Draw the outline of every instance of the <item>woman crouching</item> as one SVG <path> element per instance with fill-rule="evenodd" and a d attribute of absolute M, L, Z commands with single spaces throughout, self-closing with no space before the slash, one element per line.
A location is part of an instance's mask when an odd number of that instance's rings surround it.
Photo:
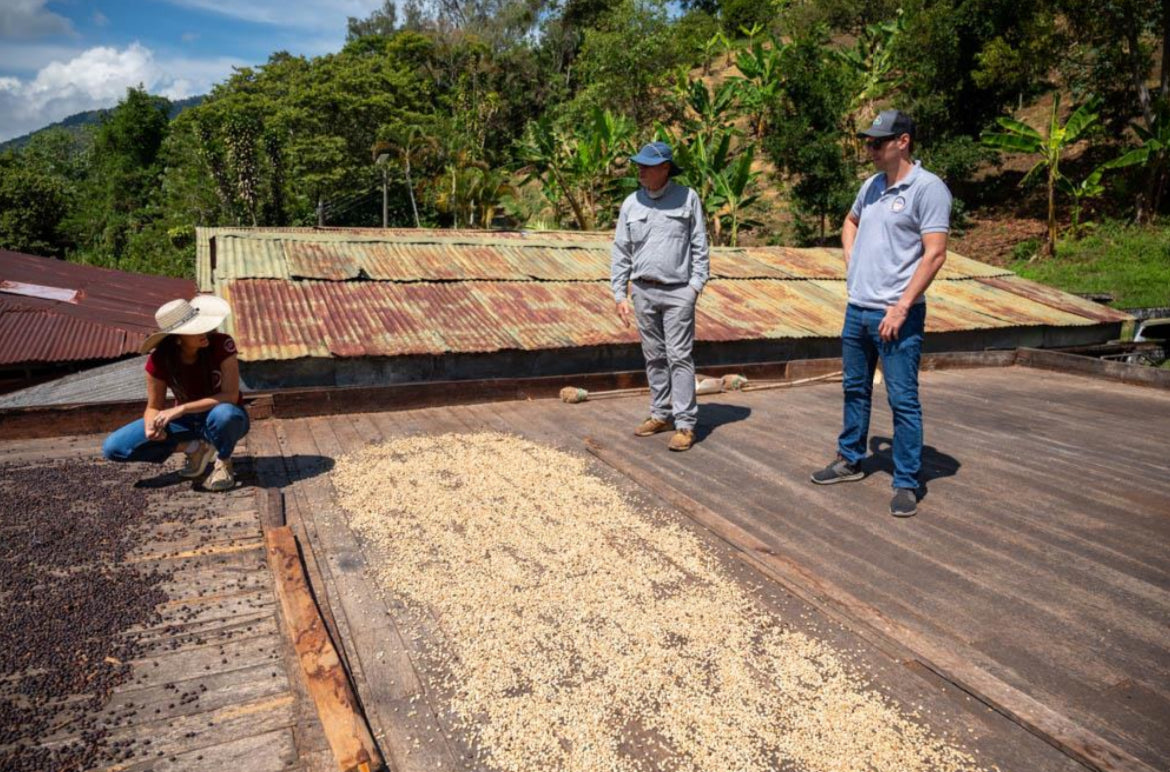
<path fill-rule="evenodd" d="M 237 442 L 249 432 L 249 419 L 242 406 L 236 345 L 229 335 L 213 332 L 231 312 L 227 303 L 218 297 L 202 294 L 189 301 L 177 300 L 166 303 L 156 313 L 159 331 L 149 336 L 141 346 L 141 353 L 149 353 L 146 368 L 147 405 L 143 417 L 115 431 L 103 443 L 103 455 L 109 460 L 121 462 L 163 462 L 178 448 L 186 454 L 186 463 L 178 475 L 189 480 L 201 476 L 214 457 L 214 468 L 204 484 L 206 491 L 227 491 L 235 486 L 231 457 Z M 165 406 L 168 387 L 175 396 L 175 404 L 169 408 Z"/>

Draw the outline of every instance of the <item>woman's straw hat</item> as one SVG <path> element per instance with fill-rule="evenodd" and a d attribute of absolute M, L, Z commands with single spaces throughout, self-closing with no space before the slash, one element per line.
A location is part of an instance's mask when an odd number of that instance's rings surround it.
<path fill-rule="evenodd" d="M 232 312 L 226 301 L 214 295 L 198 295 L 190 301 L 179 299 L 168 302 L 156 311 L 156 321 L 160 330 L 147 337 L 140 347 L 140 353 L 146 354 L 156 347 L 166 336 L 173 334 L 200 334 L 209 332 L 217 328 Z"/>

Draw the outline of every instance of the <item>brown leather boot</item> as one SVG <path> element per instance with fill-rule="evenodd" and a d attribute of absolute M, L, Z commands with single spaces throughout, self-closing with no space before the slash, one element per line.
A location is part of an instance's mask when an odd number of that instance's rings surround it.
<path fill-rule="evenodd" d="M 690 449 L 694 442 L 694 431 L 690 429 L 679 429 L 672 437 L 669 444 L 669 449 L 672 451 L 682 452 Z"/>
<path fill-rule="evenodd" d="M 654 434 L 669 430 L 673 428 L 673 421 L 669 419 L 663 420 L 651 416 L 642 422 L 634 431 L 635 435 L 641 437 L 650 436 Z"/>

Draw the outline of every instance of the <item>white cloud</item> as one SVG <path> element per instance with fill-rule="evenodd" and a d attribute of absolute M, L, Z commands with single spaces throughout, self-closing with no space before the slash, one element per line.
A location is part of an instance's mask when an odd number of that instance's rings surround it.
<path fill-rule="evenodd" d="M 233 66 L 242 66 L 243 62 L 227 58 L 207 59 L 176 58 L 159 60 L 151 50 L 137 43 L 120 50 L 112 47 L 91 48 L 66 61 L 55 61 L 43 67 L 33 79 L 0 78 L 0 140 L 10 139 L 81 111 L 111 107 L 124 97 L 127 88 L 143 85 L 151 93 L 178 99 L 207 92 L 212 84 L 229 76 Z"/>
<path fill-rule="evenodd" d="M 333 0 L 327 3 L 316 0 L 252 0 L 246 3 L 235 0 L 166 0 L 172 4 L 207 11 L 243 21 L 286 27 L 318 30 L 336 28 L 343 37 L 348 17 L 364 17 L 382 6 L 382 0 Z"/>
<path fill-rule="evenodd" d="M 100 11 L 94 11 L 92 18 L 93 23 L 97 26 L 102 27 L 106 26 L 110 23 L 108 17 Z"/>
<path fill-rule="evenodd" d="M 74 33 L 72 25 L 68 19 L 45 8 L 47 0 L 3 0 L 0 4 L 0 38 L 13 38 L 17 39 Z"/>

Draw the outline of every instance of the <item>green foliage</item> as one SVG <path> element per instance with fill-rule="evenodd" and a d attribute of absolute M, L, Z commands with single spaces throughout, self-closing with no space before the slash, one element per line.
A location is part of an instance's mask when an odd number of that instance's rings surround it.
<path fill-rule="evenodd" d="M 387 182 L 389 222 L 394 225 L 479 226 L 506 215 L 530 227 L 608 228 L 622 198 L 635 184 L 625 159 L 653 132 L 671 140 L 688 183 L 700 193 L 715 243 L 735 243 L 760 212 L 761 152 L 776 165 L 782 207 L 796 216 L 795 230 L 802 243 L 829 239 L 860 183 L 856 124 L 883 107 L 897 106 L 913 114 L 921 130 L 915 142 L 927 165 L 960 191 L 994 150 L 976 140 L 988 123 L 1047 89 L 1051 72 L 1065 76 L 1080 93 L 1102 93 L 1101 116 L 1118 127 L 1133 121 L 1138 146 L 1076 180 L 1064 179 L 1050 140 L 1063 131 L 1062 149 L 1093 127 L 1054 123 L 1047 134 L 1000 123 L 1001 148 L 1038 153 L 1051 185 L 1071 202 L 1075 233 L 1082 228 L 1082 210 L 1107 189 L 1134 195 L 1139 220 L 1165 211 L 1170 117 L 1163 118 L 1148 81 L 1162 18 L 1156 7 L 1130 0 L 806 0 L 686 0 L 679 6 L 660 0 L 445 0 L 439 3 L 386 1 L 364 18 L 349 18 L 347 42 L 340 51 L 311 59 L 277 52 L 262 66 L 238 69 L 199 104 L 184 111 L 136 88 L 95 129 L 40 132 L 0 164 L 0 237 L 2 243 L 120 268 L 191 275 L 194 226 L 379 225 L 383 180 Z M 726 78 L 708 78 L 713 63 L 737 66 Z"/>
<path fill-rule="evenodd" d="M 974 136 L 1009 105 L 1014 106 L 1029 92 L 1021 90 L 1021 83 L 1043 84 L 1059 48 L 1050 33 L 1055 22 L 1045 0 L 910 0 L 904 5 L 905 29 L 892 43 L 892 56 L 904 78 L 900 105 L 913 115 L 926 136 L 936 133 Z M 997 64 L 1007 49 L 1018 53 L 1019 69 L 1010 70 Z"/>
<path fill-rule="evenodd" d="M 583 121 L 596 109 L 606 110 L 627 116 L 640 126 L 650 125 L 653 121 L 667 118 L 664 102 L 656 93 L 656 87 L 665 75 L 674 71 L 679 64 L 693 60 L 693 54 L 682 49 L 672 32 L 664 3 L 660 0 L 622 0 L 600 19 L 596 28 L 586 30 L 584 40 L 577 63 L 579 81 L 584 85 L 566 109 L 571 120 Z"/>
<path fill-rule="evenodd" d="M 1114 306 L 1125 308 L 1170 305 L 1170 229 L 1150 225 L 1124 225 L 1115 221 L 1105 221 L 1084 239 L 1062 239 L 1057 248 L 1058 260 L 1037 260 L 1014 263 L 1011 268 L 1024 277 L 1055 286 L 1068 292 L 1106 294 L 1114 295 Z"/>
<path fill-rule="evenodd" d="M 117 267 L 126 254 L 131 240 L 156 216 L 153 199 L 162 174 L 160 151 L 169 129 L 169 103 L 164 99 L 152 96 L 141 89 L 129 89 L 126 98 L 113 110 L 107 114 L 95 133 L 91 159 L 76 207 L 67 222 L 75 240 L 97 263 Z"/>
<path fill-rule="evenodd" d="M 61 256 L 60 224 L 65 214 L 67 200 L 64 183 L 60 179 L 20 163 L 15 154 L 10 151 L 0 156 L 0 248 L 46 256 Z"/>
<path fill-rule="evenodd" d="M 1055 193 L 1063 178 L 1059 168 L 1060 162 L 1069 148 L 1083 137 L 1096 123 L 1099 116 L 1096 110 L 1099 105 L 1097 100 L 1091 99 L 1074 110 L 1064 125 L 1060 125 L 1059 116 L 1060 101 L 1059 95 L 1054 99 L 1047 134 L 1042 134 L 1036 129 L 1018 120 L 1002 117 L 996 120 L 1002 132 L 985 132 L 981 140 L 987 146 L 1010 152 L 1036 154 L 1040 156 L 1020 184 L 1025 184 L 1039 173 L 1046 172 L 1048 201 L 1048 239 L 1046 250 L 1048 254 L 1055 254 L 1057 234 L 1055 203 Z"/>
<path fill-rule="evenodd" d="M 591 230 L 612 220 L 622 192 L 622 180 L 617 171 L 634 151 L 634 125 L 629 119 L 596 108 L 588 122 L 579 126 L 556 127 L 547 116 L 530 124 L 524 136 L 517 145 L 517 156 L 524 165 L 522 170 L 526 175 L 522 184 L 539 180 L 549 202 L 558 209 L 564 204 L 570 209 L 577 227 L 583 230 Z"/>
<path fill-rule="evenodd" d="M 735 63 L 742 76 L 729 78 L 727 82 L 733 85 L 741 106 L 751 117 L 752 132 L 756 140 L 764 136 L 768 111 L 785 87 L 785 74 L 781 65 L 787 46 L 774 35 L 768 35 L 766 42 L 755 37 L 736 54 Z"/>
<path fill-rule="evenodd" d="M 1107 164 L 1107 168 L 1121 168 L 1127 166 L 1140 165 L 1147 172 L 1147 182 L 1140 190 L 1136 207 L 1138 221 L 1153 219 L 1161 209 L 1170 173 L 1170 101 L 1162 101 L 1149 128 L 1136 123 L 1133 127 L 1141 145 Z"/>
<path fill-rule="evenodd" d="M 768 0 L 719 0 L 720 13 L 724 33 L 733 37 L 742 35 L 744 30 L 749 30 L 755 27 L 765 28 L 771 24 L 780 9 L 777 4 Z"/>
<path fill-rule="evenodd" d="M 900 86 L 904 79 L 901 73 L 896 69 L 895 44 L 905 31 L 905 16 L 900 10 L 894 20 L 868 24 L 864 26 L 853 48 L 843 48 L 834 52 L 850 71 L 850 79 L 856 85 L 849 105 L 856 126 L 858 116 L 869 116 L 875 112 L 874 105 Z"/>
<path fill-rule="evenodd" d="M 1156 108 L 1147 80 L 1153 68 L 1153 53 L 1160 37 L 1164 48 L 1170 41 L 1170 19 L 1164 18 L 1166 4 L 1141 0 L 1056 0 L 1055 4 L 1069 30 L 1067 44 L 1057 62 L 1077 98 L 1087 94 L 1097 94 L 1102 100 L 1102 115 L 1107 124 L 1116 131 L 1122 129 L 1134 115 L 1141 115 L 1146 128 L 1152 128 Z M 1163 72 L 1163 89 L 1170 74 Z"/>
<path fill-rule="evenodd" d="M 779 170 L 795 181 L 791 189 L 798 238 L 805 243 L 826 239 L 826 220 L 843 217 L 856 191 L 857 182 L 854 161 L 843 150 L 851 140 L 851 132 L 844 126 L 852 95 L 851 82 L 847 71 L 839 58 L 828 55 L 821 37 L 808 37 L 794 41 L 784 52 L 782 68 L 787 77 L 787 85 L 775 106 L 763 147 Z"/>

